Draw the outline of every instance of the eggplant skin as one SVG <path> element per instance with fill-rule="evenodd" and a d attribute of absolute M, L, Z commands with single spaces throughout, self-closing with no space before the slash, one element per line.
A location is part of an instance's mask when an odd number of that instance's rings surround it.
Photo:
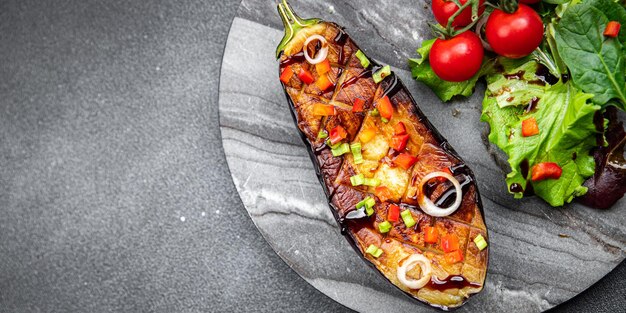
<path fill-rule="evenodd" d="M 363 259 L 395 286 L 412 298 L 431 306 L 445 310 L 461 306 L 471 297 L 483 289 L 488 263 L 488 247 L 480 251 L 472 240 L 480 235 L 488 240 L 481 200 L 473 173 L 449 144 L 428 121 L 407 89 L 394 73 L 375 84 L 372 76 L 381 66 L 369 58 L 371 65 L 364 69 L 355 53 L 360 49 L 339 25 L 317 20 L 295 34 L 279 54 L 279 75 L 288 67 L 294 74 L 282 83 L 295 123 L 308 150 L 332 212 L 346 238 Z M 449 171 L 462 185 L 462 205 L 451 215 L 444 217 L 433 217 L 423 212 L 418 206 L 418 185 L 424 176 L 433 171 Z M 315 66 L 308 64 L 302 56 L 304 39 L 315 34 L 323 36 L 328 44 L 331 70 L 326 74 L 333 84 L 332 89 L 323 91 L 300 80 L 298 73 L 308 71 L 316 82 L 320 77 Z M 411 254 L 422 254 L 431 261 L 432 271 L 431 282 L 418 289 L 410 289 L 397 278 L 397 269 Z M 347 132 L 344 142 L 362 144 L 363 163 L 356 164 L 351 153 L 334 157 L 324 138 L 317 136 L 320 132 L 328 134 L 339 125 Z M 417 157 L 417 162 L 407 170 L 395 165 L 393 161 L 400 152 L 390 148 L 395 127 L 399 122 L 403 123 L 410 138 L 403 152 Z M 390 231 L 382 234 L 377 226 L 386 221 L 392 204 L 400 206 L 401 210 L 408 210 L 417 224 L 408 229 L 401 218 L 393 223 Z M 447 203 L 455 196 L 450 182 L 431 182 L 429 197 L 433 202 Z M 458 240 L 463 260 L 449 262 L 440 238 L 445 235 L 454 235 Z M 390 191 L 382 199 L 374 187 L 350 185 L 350 177 L 358 174 L 380 181 Z M 368 197 L 375 199 L 372 216 L 353 219 L 348 218 L 348 213 L 355 211 L 357 203 Z M 393 117 L 387 122 L 372 113 L 377 101 L 386 96 L 393 106 Z M 317 104 L 335 104 L 336 115 L 327 116 L 314 115 L 312 108 Z M 423 229 L 430 226 L 435 228 L 439 238 L 436 243 L 426 243 Z M 364 101 L 364 112 L 352 112 L 351 107 L 357 97 Z M 375 257 L 365 251 L 371 244 L 382 249 L 382 255 Z M 416 279 L 420 277 L 419 270 L 410 270 L 407 275 Z M 369 138 L 363 140 L 368 132 Z"/>

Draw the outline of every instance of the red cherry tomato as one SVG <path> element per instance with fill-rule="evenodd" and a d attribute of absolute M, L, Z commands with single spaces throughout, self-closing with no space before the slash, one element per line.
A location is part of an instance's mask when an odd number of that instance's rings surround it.
<path fill-rule="evenodd" d="M 519 3 L 529 4 L 533 4 L 538 3 L 542 0 L 519 0 Z"/>
<path fill-rule="evenodd" d="M 536 48 L 537 48 L 543 39 L 543 24 L 541 18 L 533 9 L 528 6 L 523 4 L 519 4 L 518 10 L 510 14 L 499 9 L 495 9 L 488 18 L 485 28 L 486 36 L 486 40 L 497 54 L 510 58 L 520 58 L 529 55 Z"/>
<path fill-rule="evenodd" d="M 452 1 L 448 0 L 432 0 L 432 10 L 436 20 L 443 26 L 446 26 L 450 17 L 456 12 L 457 12 L 459 7 Z M 452 24 L 453 27 L 463 27 L 470 24 L 472 22 L 471 18 L 471 14 L 472 8 L 470 6 L 465 9 L 454 20 Z M 484 0 L 479 0 L 479 8 L 478 15 L 482 14 L 485 9 L 484 4 Z M 459 2 L 463 5 L 469 0 L 460 0 Z"/>
<path fill-rule="evenodd" d="M 431 49 L 429 56 L 429 61 L 433 71 L 443 80 L 457 82 L 468 80 L 477 73 L 481 66 L 484 54 L 483 47 L 479 38 L 474 32 L 466 31 L 456 36 L 446 40 L 442 39 L 436 39 Z"/>

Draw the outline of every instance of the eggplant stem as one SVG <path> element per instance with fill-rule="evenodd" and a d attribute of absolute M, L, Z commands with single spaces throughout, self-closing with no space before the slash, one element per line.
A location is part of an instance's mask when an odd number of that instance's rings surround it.
<path fill-rule="evenodd" d="M 280 43 L 277 48 L 276 53 L 277 60 L 280 56 L 280 55 L 284 50 L 285 46 L 294 38 L 298 31 L 311 25 L 317 24 L 320 20 L 316 18 L 304 19 L 297 15 L 293 10 L 290 5 L 286 0 L 282 0 L 282 2 L 278 3 L 277 8 L 285 29 L 284 35 Z"/>

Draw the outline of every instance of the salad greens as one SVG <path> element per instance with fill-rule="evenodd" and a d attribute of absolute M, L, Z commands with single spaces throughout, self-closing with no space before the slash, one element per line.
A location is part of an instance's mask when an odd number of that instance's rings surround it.
<path fill-rule="evenodd" d="M 626 26 L 626 9 L 612 0 L 545 0 L 538 5 L 545 24 L 544 42 L 529 56 L 516 60 L 490 54 L 486 55 L 481 69 L 472 79 L 462 82 L 449 82 L 441 80 L 431 69 L 428 62 L 428 55 L 434 40 L 425 40 L 417 51 L 421 57 L 409 60 L 413 77 L 430 87 L 444 103 L 458 96 L 466 97 L 472 94 L 478 80 L 484 76 L 487 84 L 481 120 L 490 124 L 489 140 L 506 153 L 511 170 L 506 179 L 509 190 L 517 199 L 532 191 L 553 206 L 561 206 L 587 193 L 588 189 L 583 183 L 597 171 L 593 153 L 606 144 L 602 135 L 605 125 L 598 125 L 598 119 L 606 107 L 612 105 L 626 111 L 626 63 L 625 59 L 626 29 L 614 39 L 602 35 L 606 25 L 611 20 Z M 559 179 L 531 180 L 532 166 L 544 162 L 554 162 L 563 170 Z M 522 121 L 534 118 L 540 130 L 538 135 L 526 137 L 522 136 Z"/>

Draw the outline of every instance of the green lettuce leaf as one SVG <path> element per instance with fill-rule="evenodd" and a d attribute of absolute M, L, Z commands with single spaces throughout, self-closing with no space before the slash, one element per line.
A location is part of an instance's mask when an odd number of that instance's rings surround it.
<path fill-rule="evenodd" d="M 546 86 L 543 94 L 536 103 L 536 108 L 529 110 L 522 106 L 513 106 L 499 107 L 497 97 L 488 90 L 484 99 L 481 120 L 489 123 L 491 128 L 489 139 L 508 155 L 511 169 L 506 180 L 510 191 L 513 183 L 525 190 L 532 188 L 535 194 L 554 206 L 561 206 L 565 203 L 571 202 L 574 197 L 586 194 L 587 188 L 582 186 L 583 182 L 594 173 L 594 159 L 589 153 L 596 145 L 597 131 L 593 119 L 600 106 L 588 103 L 593 96 L 578 90 L 571 82 L 565 83 L 559 81 L 556 85 Z M 562 175 L 558 180 L 551 179 L 535 182 L 530 181 L 531 168 L 540 162 L 555 162 L 563 169 Z M 522 121 L 534 116 L 539 126 L 540 135 L 524 137 L 520 134 Z M 488 81 L 498 81 L 505 75 L 493 74 L 500 77 L 487 77 Z M 523 198 L 523 192 L 513 192 L 516 198 Z"/>
<path fill-rule="evenodd" d="M 626 70 L 625 66 L 623 45 L 626 39 L 626 31 L 621 31 L 618 38 L 608 38 L 603 35 L 606 24 L 611 20 L 626 24 L 626 10 L 616 2 L 609 0 L 587 0 L 578 4 L 570 6 L 566 9 L 560 21 L 555 28 L 555 36 L 559 55 L 570 70 L 574 84 L 585 92 L 595 94 L 591 101 L 600 105 L 605 105 L 612 99 L 616 99 L 619 103 L 622 110 L 626 110 L 626 83 L 625 78 Z"/>
<path fill-rule="evenodd" d="M 512 73 L 505 75 L 489 75 L 486 77 L 488 90 L 494 97 L 499 107 L 503 108 L 509 106 L 526 105 L 530 102 L 541 97 L 545 90 L 546 83 L 535 74 L 540 66 L 536 61 L 529 62 L 528 58 L 518 59 L 498 58 L 498 62 L 505 73 Z"/>
<path fill-rule="evenodd" d="M 480 77 L 491 71 L 493 67 L 491 62 L 485 60 L 479 72 L 470 79 L 462 82 L 451 82 L 440 79 L 433 71 L 428 61 L 428 56 L 435 39 L 422 41 L 422 46 L 417 51 L 421 58 L 409 59 L 409 66 L 411 69 L 412 77 L 428 86 L 442 101 L 446 102 L 457 96 L 471 96 L 475 88 L 476 83 Z"/>

